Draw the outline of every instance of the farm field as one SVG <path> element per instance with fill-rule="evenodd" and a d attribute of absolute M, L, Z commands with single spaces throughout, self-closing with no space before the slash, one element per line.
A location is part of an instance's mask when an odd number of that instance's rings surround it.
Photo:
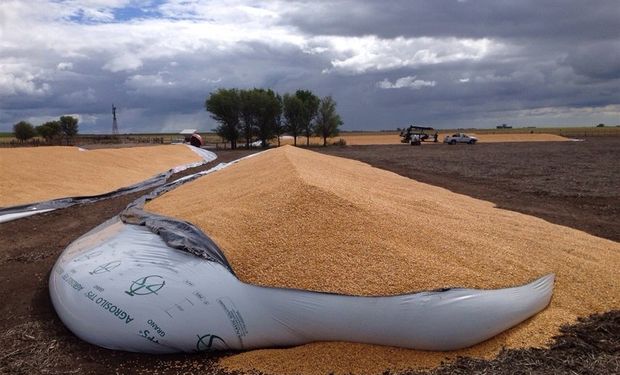
<path fill-rule="evenodd" d="M 405 145 L 335 147 L 324 149 L 324 153 L 356 159 L 401 175 L 495 203 L 499 207 L 528 214 L 616 241 L 620 239 L 618 231 L 620 171 L 615 163 L 619 159 L 620 139 L 598 139 L 579 142 L 488 144 L 433 147 L 412 147 Z M 0 295 L 6 302 L 2 307 L 0 330 L 3 334 L 1 348 L 6 355 L 0 359 L 0 367 L 14 373 L 27 373 L 44 369 L 54 372 L 74 371 L 94 373 L 125 372 L 148 373 L 157 372 L 174 373 L 215 371 L 212 358 L 203 355 L 158 357 L 112 352 L 83 343 L 63 328 L 50 305 L 47 289 L 47 275 L 57 256 L 67 244 L 95 225 L 118 212 L 133 199 L 133 195 L 34 216 L 0 225 L 0 273 L 3 286 Z M 558 367 L 571 365 L 556 359 L 567 354 L 560 349 L 544 352 L 545 361 L 531 360 L 542 355 L 537 351 L 508 352 L 494 362 L 462 360 L 454 369 L 449 366 L 437 371 L 448 373 L 465 369 L 498 373 L 511 373 L 518 369 L 557 374 Z M 600 344 L 594 355 L 585 345 L 571 353 L 573 358 L 583 358 L 583 364 L 597 373 L 613 373 L 618 371 L 618 362 L 608 346 Z M 588 328 L 576 327 L 573 332 L 586 332 L 596 339 L 601 327 L 617 333 L 620 318 L 616 312 L 585 323 Z M 235 159 L 245 152 L 222 151 L 215 163 Z M 562 340 L 574 344 L 575 337 L 569 335 Z M 618 338 L 612 335 L 609 347 Z"/>
<path fill-rule="evenodd" d="M 474 134 L 479 137 L 481 142 L 560 141 L 567 138 L 602 137 L 620 137 L 620 127 L 614 126 L 605 127 L 550 127 L 528 128 L 492 129 L 438 129 L 440 142 L 446 135 L 458 132 L 464 132 L 468 134 Z M 75 137 L 74 141 L 75 145 L 86 145 L 91 148 L 119 147 L 119 143 L 133 146 L 152 143 L 159 144 L 168 144 L 182 141 L 182 136 L 174 133 L 144 133 L 142 134 L 122 134 L 117 136 L 103 135 L 81 134 Z M 334 138 L 328 139 L 328 143 L 333 144 L 342 139 L 349 145 L 388 144 L 396 144 L 400 143 L 399 131 L 347 131 Z M 225 142 L 215 132 L 199 132 L 206 145 L 224 147 Z M 17 142 L 12 133 L 0 133 L 0 147 L 5 147 Z M 322 145 L 323 141 L 320 137 L 310 137 L 310 145 Z M 291 136 L 284 136 L 280 144 L 294 144 Z M 297 137 L 298 145 L 306 145 L 306 137 Z M 277 139 L 273 138 L 269 143 L 277 146 Z M 35 139 L 42 142 L 40 138 Z"/>
<path fill-rule="evenodd" d="M 362 146 L 342 148 L 332 147 L 321 151 L 328 154 L 356 159 L 419 181 L 446 188 L 452 191 L 495 203 L 499 207 L 539 217 L 551 222 L 575 228 L 602 237 L 620 241 L 620 166 L 617 162 L 620 158 L 620 138 L 593 138 L 582 142 L 506 143 L 431 147 L 424 144 L 420 147 L 387 145 L 383 146 Z"/>

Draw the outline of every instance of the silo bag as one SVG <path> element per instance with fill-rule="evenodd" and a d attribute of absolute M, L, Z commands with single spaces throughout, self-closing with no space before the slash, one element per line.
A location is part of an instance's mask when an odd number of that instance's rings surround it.
<path fill-rule="evenodd" d="M 234 274 L 224 255 L 209 238 L 189 223 L 145 213 L 134 206 L 133 210 L 102 224 L 72 243 L 61 255 L 52 270 L 49 283 L 52 302 L 60 318 L 68 328 L 83 340 L 106 348 L 147 353 L 199 352 L 211 350 L 245 349 L 290 346 L 317 341 L 348 341 L 426 350 L 445 351 L 469 347 L 492 337 L 532 316 L 546 307 L 551 299 L 554 280 L 552 273 L 525 285 L 496 290 L 480 290 L 456 288 L 392 296 L 362 297 L 277 288 L 262 287 L 241 282 Z"/>

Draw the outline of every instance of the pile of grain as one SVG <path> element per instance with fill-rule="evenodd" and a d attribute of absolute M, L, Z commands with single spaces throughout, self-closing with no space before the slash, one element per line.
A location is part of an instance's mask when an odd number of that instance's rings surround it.
<path fill-rule="evenodd" d="M 569 141 L 569 139 L 561 136 L 553 134 L 533 133 L 523 133 L 525 134 L 517 133 L 493 134 L 471 134 L 478 138 L 481 143 L 513 142 L 562 142 Z M 443 140 L 442 136 L 439 140 Z"/>
<path fill-rule="evenodd" d="M 479 288 L 499 288 L 522 284 L 549 272 L 556 272 L 557 279 L 553 302 L 545 311 L 523 324 L 473 348 L 451 353 L 436 353 L 348 343 L 316 343 L 288 349 L 256 350 L 223 359 L 221 363 L 225 368 L 244 371 L 255 369 L 268 373 L 339 373 L 358 372 L 379 373 L 389 370 L 435 366 L 442 360 L 460 355 L 491 357 L 503 347 L 527 347 L 545 345 L 562 324 L 574 321 L 576 317 L 620 307 L 620 284 L 614 275 L 620 266 L 620 244 L 518 213 L 494 208 L 493 204 L 454 193 L 357 162 L 286 146 L 262 154 L 178 188 L 149 203 L 147 210 L 193 222 L 215 240 L 225 253 L 240 279 L 260 285 L 295 288 L 360 295 L 385 295 L 455 286 Z M 198 203 L 192 205 L 183 204 L 189 195 Z"/>
<path fill-rule="evenodd" d="M 347 145 L 364 145 L 387 144 L 401 144 L 399 133 L 392 133 L 378 132 L 374 133 L 370 132 L 363 134 L 354 134 L 344 133 L 336 137 L 327 139 L 328 144 L 336 143 L 341 139 L 345 140 Z M 288 136 L 284 136 L 287 138 L 282 137 L 280 140 L 280 145 L 293 145 L 294 141 L 292 137 Z M 310 145 L 323 145 L 323 139 L 320 137 L 316 137 L 312 136 L 310 139 Z M 306 145 L 306 137 L 297 137 L 297 145 Z M 277 139 L 275 139 L 270 142 L 275 145 L 277 144 Z"/>
<path fill-rule="evenodd" d="M 173 145 L 169 146 L 161 146 L 80 151 L 75 147 L 47 147 L 0 149 L 0 207 L 17 205 L 70 196 L 79 196 L 100 194 L 137 183 L 176 166 L 201 161 L 200 157 L 184 145 Z"/>
<path fill-rule="evenodd" d="M 569 141 L 569 139 L 555 134 L 531 133 L 522 133 L 486 134 L 466 133 L 478 138 L 480 143 L 517 142 L 544 142 Z M 398 133 L 394 133 L 376 132 L 378 133 L 354 134 L 350 134 L 344 133 L 334 138 L 328 139 L 329 144 L 336 142 L 340 139 L 344 139 L 347 145 L 368 145 L 391 144 L 401 144 L 401 139 Z M 431 135 L 431 140 L 424 142 L 423 145 L 437 145 L 442 144 L 444 137 L 453 133 L 447 133 L 443 132 L 438 134 L 438 143 L 432 142 L 432 132 Z M 316 145 L 322 145 L 324 141 L 320 137 L 311 137 L 310 143 Z M 281 145 L 293 145 L 293 139 L 281 139 Z M 297 141 L 298 145 L 306 145 L 306 137 L 298 137 Z M 271 142 L 276 145 L 277 140 Z"/>

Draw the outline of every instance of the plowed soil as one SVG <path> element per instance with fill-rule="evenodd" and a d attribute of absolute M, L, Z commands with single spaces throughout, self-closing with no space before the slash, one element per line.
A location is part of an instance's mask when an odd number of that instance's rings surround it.
<path fill-rule="evenodd" d="M 493 202 L 500 207 L 526 213 L 619 242 L 620 196 L 617 189 L 620 184 L 620 139 L 598 140 L 569 143 L 508 144 L 445 147 L 375 146 L 330 148 L 325 151 L 362 160 L 400 174 Z M 119 212 L 140 193 L 91 204 L 73 207 L 0 224 L 0 299 L 0 373 L 22 374 L 45 373 L 92 373 L 96 374 L 121 373 L 214 373 L 213 356 L 201 355 L 150 356 L 109 351 L 81 342 L 63 327 L 50 304 L 47 287 L 48 274 L 56 258 L 69 243 L 99 223 Z M 492 361 L 463 359 L 433 371 L 438 374 L 493 373 L 502 374 L 525 373 L 577 373 L 616 374 L 620 372 L 620 314 L 616 311 L 590 319 L 567 329 L 550 350 L 508 350 Z M 244 152 L 219 152 L 218 162 L 239 158 Z"/>
<path fill-rule="evenodd" d="M 369 164 L 416 180 L 445 188 L 457 193 L 492 202 L 498 207 L 542 218 L 551 222 L 581 230 L 600 237 L 620 242 L 620 139 L 616 138 L 591 138 L 581 142 L 507 143 L 426 147 L 429 146 L 388 145 L 343 147 L 331 147 L 318 150 L 327 154 L 355 159 Z"/>

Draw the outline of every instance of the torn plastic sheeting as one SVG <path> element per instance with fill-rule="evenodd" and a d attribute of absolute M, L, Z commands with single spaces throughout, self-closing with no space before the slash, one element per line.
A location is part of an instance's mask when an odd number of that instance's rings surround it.
<path fill-rule="evenodd" d="M 194 152 L 200 156 L 203 160 L 203 163 L 205 162 L 209 162 L 214 160 L 218 157 L 213 152 L 200 148 L 189 145 L 185 145 L 187 146 Z M 198 163 L 199 165 L 202 164 L 202 163 Z"/>
<path fill-rule="evenodd" d="M 297 345 L 315 341 L 349 341 L 427 350 L 454 350 L 477 344 L 521 322 L 545 308 L 551 299 L 554 275 L 547 275 L 524 286 L 495 290 L 455 289 L 384 297 L 357 297 L 289 289 L 261 287 L 244 283 L 237 279 L 225 265 L 172 249 L 157 235 L 142 226 L 124 224 L 117 218 L 99 226 L 70 245 L 55 264 L 50 277 L 50 293 L 55 309 L 67 327 L 84 340 L 106 348 L 149 353 L 195 352 L 206 350 L 246 349 Z"/>
<path fill-rule="evenodd" d="M 138 198 L 133 202 L 119 215 L 121 220 L 125 223 L 144 226 L 161 237 L 168 246 L 175 249 L 185 251 L 208 260 L 218 262 L 234 274 L 233 270 L 224 255 L 214 242 L 198 228 L 190 223 L 173 219 L 144 211 L 145 203 L 181 185 L 211 173 L 219 171 L 243 160 L 254 157 L 261 153 L 259 152 L 225 163 L 221 163 L 211 169 L 186 176 L 161 186 L 147 194 Z"/>
<path fill-rule="evenodd" d="M 33 215 L 41 213 L 48 212 L 55 210 L 54 208 L 49 208 L 51 209 L 43 209 L 30 211 L 26 211 L 13 213 L 9 213 L 1 215 L 0 216 L 0 223 L 6 222 L 14 220 Z"/>
<path fill-rule="evenodd" d="M 172 173 L 166 172 L 134 185 L 99 195 L 61 198 L 52 200 L 0 209 L 0 222 L 9 221 L 4 219 L 12 217 L 16 219 L 15 214 L 23 213 L 28 215 L 45 212 L 61 208 L 69 207 L 77 204 L 90 203 L 96 202 L 102 200 L 143 190 L 162 185 Z"/>
<path fill-rule="evenodd" d="M 78 204 L 91 203 L 155 187 L 160 186 L 173 174 L 191 168 L 196 167 L 215 160 L 217 157 L 214 153 L 188 145 L 189 148 L 203 158 L 203 162 L 197 162 L 175 167 L 146 180 L 130 186 L 121 188 L 107 193 L 97 195 L 61 198 L 29 204 L 0 208 L 0 223 L 40 213 L 48 212 L 56 209 L 69 207 Z"/>

